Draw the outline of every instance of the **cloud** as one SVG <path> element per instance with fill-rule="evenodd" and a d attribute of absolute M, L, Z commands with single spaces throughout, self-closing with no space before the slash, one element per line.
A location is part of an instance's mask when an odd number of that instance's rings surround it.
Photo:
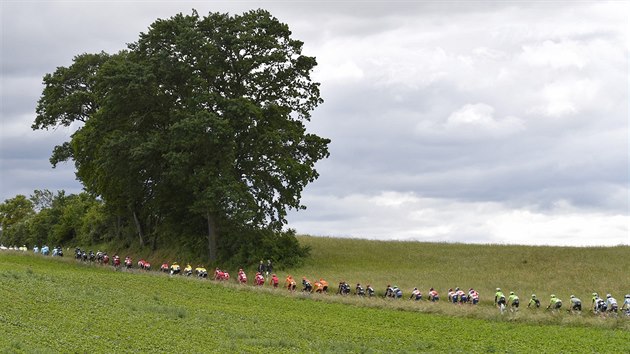
<path fill-rule="evenodd" d="M 291 216 L 291 227 L 310 230 L 311 234 L 322 236 L 341 236 L 374 239 L 418 240 L 428 242 L 451 242 L 544 245 L 596 246 L 602 244 L 602 235 L 605 235 L 605 243 L 609 245 L 627 244 L 630 219 L 623 213 L 604 213 L 594 210 L 585 210 L 578 208 L 563 200 L 557 200 L 552 209 L 544 212 L 525 206 L 515 208 L 496 202 L 471 202 L 423 197 L 415 194 L 386 191 L 376 195 L 355 194 L 340 198 L 334 195 L 311 196 L 309 217 Z M 330 218 L 329 210 L 339 210 L 344 218 Z M 347 230 L 342 234 L 330 234 L 330 230 Z"/>
<path fill-rule="evenodd" d="M 482 136 L 486 134 L 496 136 L 502 136 L 514 134 L 524 129 L 524 125 L 523 121 L 515 117 L 506 117 L 502 119 L 496 119 L 494 116 L 494 109 L 492 106 L 482 103 L 476 104 L 466 104 L 461 108 L 449 115 L 444 127 L 449 130 L 460 130 L 460 129 L 472 131 L 473 135 L 481 133 Z"/>
<path fill-rule="evenodd" d="M 533 66 L 548 66 L 555 69 L 573 67 L 580 69 L 585 67 L 589 59 L 586 52 L 580 42 L 574 40 L 568 41 L 556 42 L 552 40 L 546 40 L 541 43 L 534 45 L 524 45 L 521 57 L 525 62 Z"/>
<path fill-rule="evenodd" d="M 571 114 L 575 114 L 579 112 L 583 106 L 589 105 L 597 96 L 598 90 L 597 83 L 587 79 L 573 80 L 551 82 L 545 85 L 542 92 L 545 102 L 542 112 L 549 116 L 556 117 Z"/>
<path fill-rule="evenodd" d="M 263 3 L 134 2 L 117 4 L 49 1 L 2 3 L 2 92 L 0 142 L 0 199 L 42 188 L 80 190 L 69 164 L 52 171 L 48 159 L 53 146 L 70 138 L 73 128 L 44 132 L 30 131 L 43 75 L 70 64 L 75 54 L 122 50 L 155 20 L 197 8 L 200 14 L 215 11 L 238 13 L 263 6 L 291 28 L 294 38 L 304 41 L 304 54 L 315 56 L 319 64 L 312 76 L 320 83 L 324 103 L 313 112 L 308 131 L 331 139 L 330 158 L 316 164 L 321 177 L 302 193 L 307 210 L 290 216 L 290 225 L 300 232 L 327 235 L 470 242 L 606 244 L 630 243 L 622 238 L 629 209 L 628 104 L 628 4 L 623 2 L 470 4 L 359 2 L 324 3 Z M 596 228 L 612 238 L 594 237 Z"/>

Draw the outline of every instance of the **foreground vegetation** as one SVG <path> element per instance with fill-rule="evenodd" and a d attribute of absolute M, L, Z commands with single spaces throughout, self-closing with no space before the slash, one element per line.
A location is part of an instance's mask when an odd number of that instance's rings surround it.
<path fill-rule="evenodd" d="M 513 317 L 496 315 L 492 320 L 421 313 L 421 308 L 432 304 L 374 299 L 361 302 L 349 297 L 288 294 L 285 290 L 216 284 L 212 281 L 150 273 L 115 271 L 111 268 L 77 263 L 71 259 L 57 259 L 7 252 L 1 252 L 0 257 L 0 308 L 5 309 L 0 314 L 0 350 L 7 352 L 110 352 L 114 351 L 175 352 L 260 352 L 331 351 L 354 352 L 584 352 L 624 352 L 630 339 L 630 330 L 624 326 L 625 319 L 603 319 L 609 328 L 585 326 L 558 318 L 558 324 L 536 323 L 521 323 Z"/>

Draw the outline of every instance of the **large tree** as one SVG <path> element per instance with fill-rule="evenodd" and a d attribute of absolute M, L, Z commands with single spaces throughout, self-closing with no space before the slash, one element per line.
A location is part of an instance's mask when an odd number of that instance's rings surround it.
<path fill-rule="evenodd" d="M 239 228 L 282 230 L 289 209 L 302 209 L 301 194 L 306 185 L 319 177 L 314 163 L 327 156 L 329 140 L 306 132 L 305 124 L 314 108 L 321 103 L 318 83 L 312 81 L 310 75 L 316 64 L 315 58 L 302 55 L 302 42 L 292 39 L 290 29 L 263 9 L 236 15 L 213 13 L 201 18 L 195 11 L 190 15 L 179 14 L 166 20 L 158 20 L 126 50 L 113 55 L 103 53 L 78 55 L 69 68 L 60 67 L 54 74 L 44 76 L 45 88 L 38 105 L 34 129 L 45 129 L 78 121 L 85 123 L 72 136 L 70 141 L 56 148 L 51 159 L 52 164 L 74 158 L 78 176 L 87 190 L 101 196 L 111 210 L 132 214 L 142 244 L 147 225 L 154 227 L 164 220 L 185 217 L 186 221 L 204 221 L 209 259 L 216 260 L 219 225 L 233 225 Z"/>

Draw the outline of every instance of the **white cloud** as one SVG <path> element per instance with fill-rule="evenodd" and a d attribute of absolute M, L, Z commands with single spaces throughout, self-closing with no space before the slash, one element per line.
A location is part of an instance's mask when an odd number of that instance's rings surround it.
<path fill-rule="evenodd" d="M 580 69 L 584 68 L 587 64 L 589 59 L 586 49 L 578 42 L 574 40 L 560 42 L 556 42 L 552 40 L 544 40 L 541 44 L 533 45 L 524 45 L 521 59 L 533 66 L 549 66 L 555 69 L 561 68 L 572 67 Z"/>
<path fill-rule="evenodd" d="M 550 82 L 543 87 L 542 94 L 545 104 L 542 108 L 542 112 L 548 116 L 559 117 L 566 115 L 575 114 L 579 112 L 585 107 L 590 105 L 592 101 L 596 98 L 599 90 L 597 82 L 587 79 L 574 79 L 570 80 L 566 80 Z"/>
<path fill-rule="evenodd" d="M 541 211 L 534 205 L 514 208 L 499 202 L 469 202 L 445 199 L 423 197 L 412 193 L 385 191 L 373 196 L 357 194 L 341 198 L 334 195 L 310 196 L 308 217 L 292 214 L 289 226 L 300 232 L 307 229 L 309 234 L 324 236 L 342 236 L 375 239 L 413 240 L 431 242 L 441 241 L 509 244 L 587 246 L 629 244 L 630 219 L 627 215 L 604 213 L 596 210 L 580 209 L 563 200 L 558 200 L 551 210 Z M 338 212 L 343 218 L 332 218 L 328 214 L 332 210 Z"/>
<path fill-rule="evenodd" d="M 324 61 L 320 60 L 319 65 L 321 65 L 314 73 L 314 79 L 329 84 L 342 83 L 347 84 L 349 80 L 354 81 L 362 79 L 364 76 L 364 71 L 357 63 L 352 60 L 343 58 L 330 58 L 330 60 L 326 60 Z"/>
<path fill-rule="evenodd" d="M 476 103 L 474 104 L 466 104 L 462 106 L 448 115 L 444 122 L 426 120 L 422 120 L 416 124 L 415 131 L 420 137 L 435 136 L 441 136 L 446 139 L 450 139 L 462 141 L 482 141 L 489 138 L 504 138 L 520 132 L 526 129 L 525 123 L 522 119 L 512 116 L 508 116 L 501 118 L 495 117 L 495 108 L 485 103 Z"/>
<path fill-rule="evenodd" d="M 524 124 L 522 120 L 515 117 L 509 116 L 502 119 L 496 119 L 494 116 L 494 108 L 488 104 L 480 103 L 475 104 L 467 104 L 449 115 L 445 124 L 446 129 L 474 129 L 476 133 L 480 131 L 499 136 L 509 135 L 525 129 Z"/>

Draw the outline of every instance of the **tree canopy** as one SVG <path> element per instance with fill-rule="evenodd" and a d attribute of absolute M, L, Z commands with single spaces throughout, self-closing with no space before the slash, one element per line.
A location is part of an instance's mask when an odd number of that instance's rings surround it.
<path fill-rule="evenodd" d="M 292 39 L 289 28 L 263 9 L 236 15 L 211 13 L 202 18 L 194 9 L 191 15 L 178 14 L 168 19 L 158 19 L 128 48 L 115 54 L 100 53 L 77 55 L 70 67 L 61 67 L 44 77 L 45 88 L 39 101 L 33 129 L 42 129 L 82 122 L 69 141 L 55 148 L 51 160 L 53 166 L 62 161 L 74 160 L 78 178 L 88 192 L 102 198 L 108 211 L 133 223 L 141 245 L 166 234 L 195 239 L 205 238 L 209 258 L 216 261 L 220 245 L 232 244 L 226 237 L 236 231 L 256 235 L 280 232 L 285 224 L 288 209 L 304 209 L 300 201 L 303 188 L 318 177 L 314 163 L 328 156 L 329 139 L 307 133 L 305 123 L 310 120 L 312 110 L 322 103 L 318 84 L 309 76 L 316 65 L 316 58 L 302 55 L 302 42 Z"/>

